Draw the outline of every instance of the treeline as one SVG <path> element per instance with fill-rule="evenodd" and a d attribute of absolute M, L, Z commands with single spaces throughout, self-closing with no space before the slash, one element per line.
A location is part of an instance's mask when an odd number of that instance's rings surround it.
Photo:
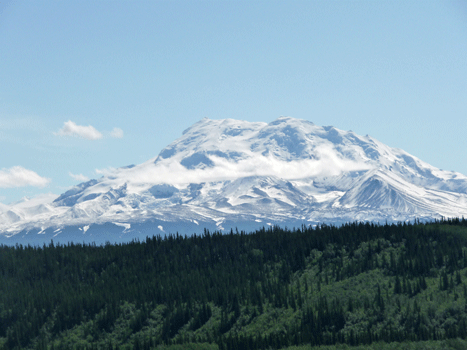
<path fill-rule="evenodd" d="M 233 231 L 227 234 L 205 231 L 202 235 L 184 236 L 176 234 L 165 237 L 155 236 L 143 242 L 102 246 L 78 244 L 59 245 L 0 247 L 0 347 L 7 349 L 33 348 L 38 349 L 64 348 L 89 349 L 152 349 L 159 345 L 203 343 L 214 344 L 220 349 L 274 349 L 294 345 L 370 344 L 376 342 L 425 341 L 467 337 L 467 219 L 450 219 L 424 224 L 420 222 L 378 225 L 371 223 L 351 223 L 338 227 L 328 225 L 304 226 L 290 230 L 276 226 L 250 233 Z"/>

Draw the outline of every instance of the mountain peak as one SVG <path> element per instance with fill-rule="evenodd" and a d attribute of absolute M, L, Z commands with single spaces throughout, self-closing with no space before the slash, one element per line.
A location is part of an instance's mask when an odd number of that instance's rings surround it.
<path fill-rule="evenodd" d="M 273 222 L 290 226 L 313 222 L 337 223 L 358 220 L 390 221 L 467 215 L 467 177 L 461 174 L 440 170 L 399 149 L 389 147 L 374 139 L 330 126 L 318 126 L 308 121 L 282 116 L 269 123 L 226 119 L 216 120 L 204 118 L 185 130 L 182 136 L 163 149 L 155 159 L 135 166 L 117 168 L 111 175 L 80 184 L 59 196 L 25 206 L 13 205 L 0 208 L 0 233 L 21 237 L 18 233 L 32 230 L 42 234 L 46 231 L 53 235 L 64 234 L 62 228 L 81 226 L 81 233 L 92 234 L 92 225 L 112 225 L 113 229 L 128 234 L 135 227 L 163 227 L 164 232 L 170 227 L 179 232 L 192 233 L 200 225 L 228 230 L 227 225 L 241 227 L 256 227 Z"/>
<path fill-rule="evenodd" d="M 270 125 L 277 125 L 282 123 L 286 123 L 303 124 L 303 123 L 308 124 L 315 125 L 311 122 L 303 119 L 299 119 L 288 116 L 281 116 L 268 124 Z"/>

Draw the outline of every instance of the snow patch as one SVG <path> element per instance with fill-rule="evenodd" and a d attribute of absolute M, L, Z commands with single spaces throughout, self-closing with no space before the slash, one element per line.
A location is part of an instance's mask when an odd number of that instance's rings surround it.
<path fill-rule="evenodd" d="M 117 226 L 122 227 L 124 228 L 123 232 L 124 232 L 128 231 L 131 227 L 131 224 L 127 223 L 113 222 L 113 224 Z"/>

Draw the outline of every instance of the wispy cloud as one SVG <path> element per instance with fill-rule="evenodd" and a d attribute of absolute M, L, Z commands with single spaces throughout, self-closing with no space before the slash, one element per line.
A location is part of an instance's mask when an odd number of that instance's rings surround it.
<path fill-rule="evenodd" d="M 80 174 L 74 174 L 70 172 L 69 171 L 69 176 L 76 180 L 77 181 L 82 182 L 89 181 L 89 178 L 87 176 Z"/>
<path fill-rule="evenodd" d="M 160 179 L 164 182 L 175 184 L 180 183 L 197 183 L 224 180 L 230 180 L 242 177 L 253 176 L 276 176 L 283 179 L 290 180 L 315 176 L 336 176 L 345 171 L 363 170 L 368 169 L 368 165 L 348 160 L 342 160 L 336 157 L 331 153 L 325 156 L 324 151 L 320 160 L 307 160 L 286 162 L 270 156 L 245 159 L 238 162 L 231 162 L 219 157 L 211 157 L 216 166 L 212 168 L 188 170 L 178 163 L 161 163 L 145 174 L 148 177 L 141 180 L 149 182 L 151 179 Z M 134 181 L 138 178 L 132 175 L 131 179 Z"/>
<path fill-rule="evenodd" d="M 111 132 L 111 134 L 110 132 L 111 137 L 116 138 L 123 138 L 124 134 L 122 129 L 115 127 Z"/>
<path fill-rule="evenodd" d="M 116 170 L 116 168 L 110 167 L 109 168 L 97 169 L 95 169 L 95 173 L 99 175 L 107 176 L 113 174 Z"/>
<path fill-rule="evenodd" d="M 58 131 L 55 135 L 62 136 L 70 136 L 79 137 L 90 140 L 95 140 L 100 139 L 104 136 L 91 125 L 85 126 L 78 125 L 70 120 L 65 122 L 63 128 Z"/>
<path fill-rule="evenodd" d="M 322 146 L 319 159 L 308 159 L 296 161 L 284 161 L 271 156 L 258 156 L 248 157 L 242 160 L 233 162 L 221 157 L 209 156 L 215 165 L 211 168 L 188 170 L 178 162 L 167 159 L 161 161 L 156 164 L 152 162 L 147 162 L 133 168 L 121 168 L 106 172 L 98 171 L 102 175 L 107 176 L 110 182 L 114 181 L 113 186 L 120 186 L 124 183 L 137 188 L 145 187 L 155 183 L 166 183 L 174 185 L 182 185 L 190 183 L 196 183 L 231 180 L 239 178 L 254 176 L 274 176 L 286 180 L 296 180 L 311 177 L 323 177 L 336 176 L 348 171 L 367 170 L 371 167 L 364 162 L 342 159 L 336 156 L 333 151 Z"/>
<path fill-rule="evenodd" d="M 39 187 L 44 187 L 49 184 L 51 180 L 40 176 L 35 172 L 31 170 L 26 169 L 20 166 L 15 166 L 8 169 L 0 169 L 0 188 L 10 188 L 30 186 Z"/>

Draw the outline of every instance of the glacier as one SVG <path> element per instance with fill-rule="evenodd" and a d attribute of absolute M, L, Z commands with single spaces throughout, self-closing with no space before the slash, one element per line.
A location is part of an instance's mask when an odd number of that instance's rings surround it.
<path fill-rule="evenodd" d="M 467 215 L 467 177 L 457 172 L 441 170 L 400 149 L 390 147 L 369 136 L 362 136 L 330 126 L 318 126 L 309 121 L 285 117 L 281 117 L 270 123 L 241 121 L 232 119 L 214 120 L 205 118 L 185 130 L 181 137 L 160 151 L 157 156 L 143 163 L 115 169 L 104 176 L 79 184 L 57 197 L 49 194 L 7 205 L 0 205 L 0 244 L 40 244 L 52 240 L 59 242 L 125 242 L 158 234 L 177 233 L 186 234 L 201 233 L 204 229 L 228 231 L 235 228 L 249 230 L 275 224 L 289 227 L 324 223 L 337 225 L 349 221 L 395 222 L 419 219 L 426 221 L 443 217 L 461 217 Z"/>

